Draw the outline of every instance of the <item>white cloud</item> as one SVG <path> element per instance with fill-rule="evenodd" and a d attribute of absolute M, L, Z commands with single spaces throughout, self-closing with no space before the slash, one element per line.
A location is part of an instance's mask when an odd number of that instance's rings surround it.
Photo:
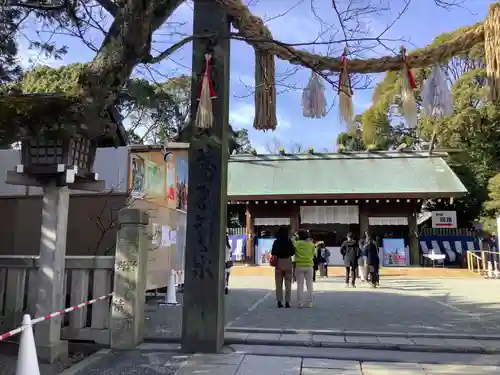
<path fill-rule="evenodd" d="M 356 99 L 356 96 L 353 96 L 353 103 L 357 111 L 364 111 L 370 108 L 372 104 L 372 102 L 371 100 L 369 101 L 361 99 Z"/>
<path fill-rule="evenodd" d="M 25 69 L 31 69 L 37 65 L 45 65 L 54 68 L 58 68 L 62 66 L 67 64 L 64 59 L 58 60 L 51 56 L 47 56 L 44 52 L 42 52 L 37 49 L 30 49 L 28 44 L 25 42 L 19 42 L 19 51 L 18 56 L 20 65 Z"/>
<path fill-rule="evenodd" d="M 235 74 L 231 76 L 234 77 L 235 82 L 239 84 L 241 84 L 248 87 L 250 86 L 253 87 L 255 83 L 255 77 L 251 75 L 242 73 L 235 73 Z"/>
<path fill-rule="evenodd" d="M 230 109 L 229 121 L 233 127 L 238 128 L 248 128 L 254 125 L 253 124 L 255 113 L 255 108 L 253 104 L 246 103 L 242 103 L 237 105 L 233 108 Z M 291 122 L 279 114 L 277 115 L 278 125 L 278 129 L 285 129 L 291 127 Z"/>

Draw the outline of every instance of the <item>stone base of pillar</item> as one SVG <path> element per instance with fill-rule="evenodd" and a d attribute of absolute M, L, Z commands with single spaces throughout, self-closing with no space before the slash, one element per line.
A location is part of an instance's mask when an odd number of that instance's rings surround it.
<path fill-rule="evenodd" d="M 66 361 L 68 358 L 68 342 L 60 340 L 60 341 L 53 343 L 49 346 L 44 346 L 38 345 L 36 346 L 37 352 L 40 362 L 44 363 L 48 363 L 52 364 L 58 361 Z"/>

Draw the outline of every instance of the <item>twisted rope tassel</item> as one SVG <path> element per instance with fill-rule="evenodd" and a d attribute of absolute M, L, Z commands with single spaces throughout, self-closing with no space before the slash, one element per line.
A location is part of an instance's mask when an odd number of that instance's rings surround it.
<path fill-rule="evenodd" d="M 274 56 L 266 51 L 264 51 L 257 49 L 255 52 L 255 107 L 254 128 L 261 130 L 275 130 L 277 126 L 276 103 L 275 70 L 275 65 Z"/>
<path fill-rule="evenodd" d="M 451 93 L 446 80 L 446 75 L 438 64 L 436 64 L 429 78 L 427 78 L 422 87 L 421 95 L 422 97 L 423 106 L 427 115 L 436 119 L 453 114 Z"/>
<path fill-rule="evenodd" d="M 400 75 L 401 81 L 401 88 L 402 110 L 405 119 L 407 124 L 411 128 L 415 128 L 417 125 L 417 107 L 413 91 L 416 87 L 412 72 L 409 68 L 406 58 L 406 49 L 403 47 L 401 47 L 402 65 L 402 70 Z"/>
<path fill-rule="evenodd" d="M 354 112 L 352 98 L 353 93 L 350 80 L 349 74 L 347 68 L 347 59 L 348 51 L 346 46 L 343 54 L 341 58 L 341 67 L 339 79 L 339 86 L 338 90 L 339 100 L 339 116 L 341 122 L 347 125 L 348 129 L 353 129 L 355 125 L 354 122 Z"/>
<path fill-rule="evenodd" d="M 312 71 L 312 73 L 308 83 L 302 94 L 302 99 L 303 113 L 304 117 L 313 118 L 321 118 L 326 116 L 326 104 L 325 89 L 323 84 L 319 76 L 316 72 Z"/>
<path fill-rule="evenodd" d="M 500 22 L 500 4 L 494 3 L 489 6 L 488 15 L 484 23 L 485 43 L 484 42 L 485 49 L 486 71 L 487 69 L 488 84 L 490 91 L 490 99 L 495 102 L 500 101 Z"/>
<path fill-rule="evenodd" d="M 213 125 L 213 118 L 212 99 L 217 97 L 216 96 L 210 76 L 211 76 L 211 62 L 212 56 L 209 54 L 205 54 L 205 67 L 202 79 L 200 91 L 198 97 L 198 106 L 196 116 L 196 127 L 203 129 L 211 128 Z"/>

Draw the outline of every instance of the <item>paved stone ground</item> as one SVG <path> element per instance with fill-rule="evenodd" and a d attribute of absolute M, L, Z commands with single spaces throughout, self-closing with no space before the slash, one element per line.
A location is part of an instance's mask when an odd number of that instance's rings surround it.
<path fill-rule="evenodd" d="M 500 355 L 462 354 L 380 350 L 348 347 L 347 343 L 366 342 L 401 344 L 432 346 L 429 340 L 409 339 L 410 343 L 395 337 L 388 339 L 376 334 L 392 332 L 411 335 L 424 333 L 469 335 L 473 339 L 475 335 L 500 335 L 500 280 L 429 278 L 425 279 L 389 277 L 382 279 L 381 288 L 374 290 L 363 284 L 356 289 L 345 289 L 342 278 L 336 277 L 318 281 L 315 285 L 314 304 L 313 309 L 279 309 L 275 307 L 273 279 L 269 277 L 240 276 L 232 278 L 230 294 L 226 297 L 226 321 L 228 330 L 260 328 L 281 329 L 330 330 L 330 337 L 323 337 L 320 333 L 310 334 L 310 340 L 319 342 L 319 347 L 286 346 L 284 342 L 290 339 L 279 333 L 259 335 L 265 339 L 256 347 L 252 341 L 229 346 L 230 350 L 241 354 L 237 366 L 225 363 L 225 367 L 206 359 L 205 370 L 201 372 L 192 363 L 191 368 L 205 375 L 218 374 L 238 375 L 246 375 L 256 365 L 254 373 L 298 375 L 316 375 L 331 374 L 332 370 L 316 369 L 308 364 L 307 358 L 345 359 L 359 365 L 350 375 L 406 374 L 401 369 L 376 371 L 371 362 L 399 361 L 412 364 L 415 368 L 407 374 L 473 374 L 477 375 L 488 374 L 481 366 L 500 365 Z M 99 374 L 110 375 L 127 374 L 148 375 L 169 374 L 188 375 L 189 366 L 184 363 L 187 358 L 178 353 L 165 350 L 155 351 L 151 349 L 145 351 L 111 352 L 85 368 L 73 367 L 67 375 L 82 375 Z M 148 338 L 175 338 L 180 336 L 182 309 L 159 307 L 153 302 L 146 307 Z M 290 371 L 275 372 L 258 367 L 258 363 L 292 363 Z M 14 362 L 8 363 L 0 358 L 0 375 L 14 375 Z M 445 364 L 449 367 L 427 369 L 423 364 L 430 362 Z M 42 375 L 55 375 L 54 369 L 42 365 Z M 272 337 L 284 344 L 276 346 L 266 346 Z M 439 338 L 440 342 L 436 346 L 452 345 L 445 338 Z M 284 358 L 267 360 L 263 356 L 279 356 Z M 461 347 L 471 346 L 470 340 L 462 342 Z M 365 331 L 366 338 L 360 339 L 363 335 L 359 331 Z M 196 357 L 196 362 L 201 365 L 202 359 Z M 231 337 L 235 332 L 228 332 L 226 336 Z M 474 368 L 463 367 L 476 363 Z M 334 344 L 340 338 L 341 346 Z M 358 331 L 357 336 L 348 331 Z M 488 358 L 487 362 L 479 362 L 484 358 Z M 182 293 L 178 299 L 182 304 Z M 463 358 L 458 364 L 457 357 Z M 489 345 L 477 340 L 482 345 Z"/>
<path fill-rule="evenodd" d="M 256 277 L 241 276 L 232 278 L 230 293 L 226 300 L 226 319 L 227 327 L 247 327 L 324 330 L 414 333 L 457 333 L 465 335 L 481 334 L 500 335 L 500 293 L 491 292 L 500 288 L 500 280 L 435 278 L 429 279 L 388 277 L 382 280 L 380 289 L 373 290 L 367 285 L 359 284 L 357 289 L 345 289 L 342 278 L 338 277 L 320 280 L 315 285 L 313 309 L 276 309 L 275 304 L 273 278 L 264 276 Z M 147 309 L 148 338 L 178 337 L 180 333 L 182 314 L 181 308 L 164 308 L 151 305 Z M 295 300 L 295 289 L 294 289 L 292 304 Z"/>
<path fill-rule="evenodd" d="M 403 355 L 396 352 L 385 352 L 350 350 L 346 353 L 329 350 L 326 354 L 325 349 L 319 351 L 315 348 L 282 348 L 243 346 L 236 345 L 224 348 L 224 352 L 216 355 L 208 355 L 200 354 L 185 356 L 176 351 L 174 347 L 149 344 L 143 344 L 135 351 L 101 353 L 96 359 L 90 358 L 86 364 L 67 370 L 62 375 L 123 375 L 127 374 L 144 375 L 174 374 L 179 375 L 252 375 L 256 374 L 277 375 L 329 375 L 333 374 L 354 375 L 456 375 L 460 374 L 491 375 L 500 373 L 500 357 L 494 357 L 463 355 L 421 355 L 424 353 L 415 353 Z"/>
<path fill-rule="evenodd" d="M 151 300 L 146 307 L 146 337 L 153 338 L 175 338 L 180 337 L 182 324 L 182 307 L 169 307 L 159 306 L 156 300 Z M 252 310 L 252 306 L 254 305 L 269 293 L 269 290 L 263 289 L 252 289 L 248 288 L 251 282 L 248 278 L 241 278 L 247 280 L 239 280 L 239 284 L 235 284 L 235 289 L 230 292 L 226 299 L 226 323 L 230 322 Z M 182 294 L 177 294 L 177 300 L 182 306 Z"/>

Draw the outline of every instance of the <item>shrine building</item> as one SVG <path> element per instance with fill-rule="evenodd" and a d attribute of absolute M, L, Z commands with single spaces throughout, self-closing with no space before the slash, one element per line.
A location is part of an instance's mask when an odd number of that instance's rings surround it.
<path fill-rule="evenodd" d="M 231 156 L 228 169 L 228 226 L 237 221 L 244 227 L 243 232 L 246 236 L 246 244 L 243 256 L 246 261 L 258 263 L 256 255 L 258 238 L 273 236 L 279 226 L 288 226 L 293 233 L 299 228 L 309 229 L 315 241 L 324 241 L 328 248 L 337 248 L 350 231 L 358 240 L 367 231 L 376 238 L 380 246 L 384 237 L 403 238 L 408 255 L 408 264 L 419 264 L 419 246 L 417 226 L 417 218 L 425 199 L 451 199 L 467 195 L 467 190 L 445 161 L 446 153 L 394 151 L 347 153 L 315 153 L 311 151 L 304 154 L 288 154 L 268 155 L 246 154 Z M 334 250 L 331 257 L 337 258 L 341 255 Z M 332 260 L 341 264 L 341 258 Z"/>

